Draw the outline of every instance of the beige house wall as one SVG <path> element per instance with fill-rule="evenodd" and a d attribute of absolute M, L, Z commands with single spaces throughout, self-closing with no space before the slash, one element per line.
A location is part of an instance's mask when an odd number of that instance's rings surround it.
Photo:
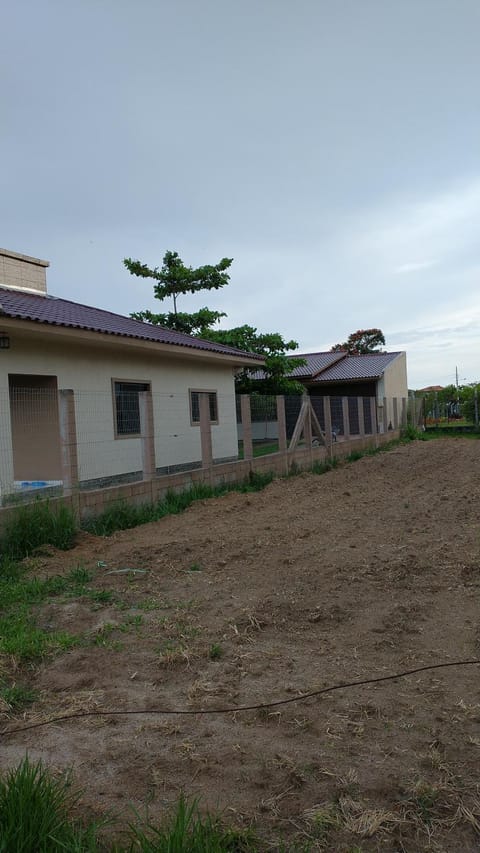
<path fill-rule="evenodd" d="M 386 368 L 382 377 L 379 381 L 377 387 L 377 403 L 380 409 L 380 423 L 382 423 L 383 405 L 384 398 L 387 398 L 386 425 L 394 424 L 393 398 L 408 398 L 408 387 L 407 374 L 406 353 L 402 351 Z"/>
<path fill-rule="evenodd" d="M 206 359 L 196 360 L 195 355 L 178 358 L 163 353 L 156 355 L 133 350 L 114 341 L 95 347 L 90 344 L 82 345 L 65 337 L 52 341 L 48 335 L 25 337 L 12 335 L 10 349 L 0 352 L 0 487 L 3 493 L 10 488 L 14 480 L 12 458 L 12 445 L 8 374 L 28 374 L 57 376 L 58 389 L 74 389 L 80 480 L 96 479 L 142 470 L 141 438 L 115 437 L 114 409 L 112 387 L 112 379 L 151 383 L 154 411 L 156 467 L 188 464 L 201 460 L 200 427 L 190 423 L 189 389 L 217 391 L 219 423 L 212 426 L 213 458 L 218 459 L 237 457 L 238 447 L 234 389 L 234 372 L 231 365 Z M 41 440 L 37 451 L 41 456 Z"/>

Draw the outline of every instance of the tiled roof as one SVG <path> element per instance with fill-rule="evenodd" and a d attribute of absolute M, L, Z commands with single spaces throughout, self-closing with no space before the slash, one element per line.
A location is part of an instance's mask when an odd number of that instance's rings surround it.
<path fill-rule="evenodd" d="M 345 358 L 328 368 L 313 380 L 315 384 L 329 382 L 362 380 L 379 378 L 383 373 L 387 366 L 401 354 L 400 352 L 394 352 L 392 353 L 364 354 L 365 355 L 347 355 Z"/>
<path fill-rule="evenodd" d="M 306 365 L 295 368 L 290 375 L 294 378 L 312 377 L 324 370 L 345 357 L 345 352 L 320 352 L 318 353 L 309 353 L 296 357 L 299 357 L 306 360 Z M 295 356 L 291 360 L 294 364 Z"/>
<path fill-rule="evenodd" d="M 2 287 L 0 291 L 0 316 L 4 316 L 44 324 L 91 331 L 116 336 L 125 337 L 223 354 L 238 357 L 239 361 L 263 360 L 261 356 L 197 338 L 159 326 L 146 323 L 106 311 L 55 297 L 31 294 Z"/>

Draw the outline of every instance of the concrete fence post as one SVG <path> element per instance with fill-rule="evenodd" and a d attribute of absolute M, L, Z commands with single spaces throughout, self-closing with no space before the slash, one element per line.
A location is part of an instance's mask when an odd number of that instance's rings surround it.
<path fill-rule="evenodd" d="M 378 436 L 377 419 L 377 411 L 376 398 L 371 396 L 370 401 L 370 408 L 371 426 L 372 434 L 375 438 L 375 446 L 378 447 L 378 439 L 377 434 Z"/>
<path fill-rule="evenodd" d="M 60 436 L 61 463 L 63 486 L 63 492 L 65 496 L 71 495 L 78 487 L 79 478 L 77 444 L 74 391 L 70 389 L 64 389 L 59 391 L 58 397 Z"/>
<path fill-rule="evenodd" d="M 282 395 L 277 395 L 276 398 L 277 418 L 278 428 L 278 449 L 280 453 L 286 453 L 287 451 L 286 415 L 285 404 L 285 397 Z"/>
<path fill-rule="evenodd" d="M 142 472 L 144 481 L 151 480 L 155 477 L 156 471 L 154 432 L 153 399 L 151 390 L 145 390 L 138 393 L 139 402 L 140 424 L 142 459 Z"/>
<path fill-rule="evenodd" d="M 365 435 L 365 427 L 364 408 L 363 397 L 358 397 L 357 400 L 358 416 L 359 432 L 359 436 L 363 438 Z"/>
<path fill-rule="evenodd" d="M 405 428 L 407 424 L 407 398 L 403 397 L 402 399 L 401 397 L 401 425 L 404 429 Z"/>
<path fill-rule="evenodd" d="M 388 400 L 385 396 L 383 399 L 383 426 L 385 435 L 388 431 L 389 425 L 389 421 Z"/>
<path fill-rule="evenodd" d="M 343 425 L 343 432 L 344 440 L 346 441 L 350 439 L 350 427 L 349 406 L 349 402 L 348 397 L 342 397 L 342 403 Z"/>
<path fill-rule="evenodd" d="M 251 421 L 251 407 L 249 395 L 243 394 L 241 396 L 241 414 L 243 443 L 243 455 L 245 460 L 253 460 L 253 455 L 252 428 Z"/>
<path fill-rule="evenodd" d="M 324 396 L 324 413 L 325 433 L 327 448 L 330 455 L 332 455 L 332 432 L 331 409 L 331 401 L 330 396 Z"/>
<path fill-rule="evenodd" d="M 212 445 L 211 426 L 210 415 L 209 394 L 205 392 L 199 392 L 199 408 L 200 422 L 201 444 L 202 466 L 204 468 L 211 469 L 213 462 Z"/>
<path fill-rule="evenodd" d="M 414 428 L 416 428 L 416 406 L 415 393 L 412 391 L 410 395 L 410 415 L 411 423 Z"/>
<path fill-rule="evenodd" d="M 398 404 L 398 400 L 395 396 L 392 401 L 393 409 L 393 426 L 396 431 L 399 427 Z"/>

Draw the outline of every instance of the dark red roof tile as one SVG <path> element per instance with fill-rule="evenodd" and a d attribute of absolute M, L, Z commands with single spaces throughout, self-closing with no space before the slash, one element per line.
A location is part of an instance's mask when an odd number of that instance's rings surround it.
<path fill-rule="evenodd" d="M 252 359 L 262 361 L 261 356 L 198 338 L 162 327 L 157 326 L 103 310 L 55 297 L 31 294 L 1 287 L 0 292 L 0 315 L 44 324 L 91 331 L 116 336 L 125 337 L 223 354 L 237 357 L 243 361 Z"/>

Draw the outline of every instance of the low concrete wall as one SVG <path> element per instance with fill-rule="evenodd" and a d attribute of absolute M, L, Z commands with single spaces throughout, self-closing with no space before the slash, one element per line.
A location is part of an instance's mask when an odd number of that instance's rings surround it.
<path fill-rule="evenodd" d="M 276 476 L 283 476 L 294 471 L 310 471 L 315 462 L 323 463 L 330 455 L 324 446 L 298 447 L 293 452 L 270 454 L 252 459 L 215 464 L 208 468 L 199 468 L 131 483 L 89 491 L 77 491 L 65 497 L 53 497 L 49 499 L 53 509 L 61 504 L 71 507 L 80 521 L 84 521 L 103 512 L 120 501 L 125 501 L 130 504 L 137 505 L 154 502 L 162 499 L 168 491 L 182 492 L 199 483 L 207 483 L 213 486 L 225 484 L 243 483 L 251 473 L 272 473 Z M 400 437 L 400 430 L 394 430 L 384 434 L 379 434 L 363 437 L 356 437 L 331 444 L 331 455 L 337 458 L 347 457 L 352 451 L 362 451 L 381 446 Z M 0 533 L 9 519 L 19 508 L 15 506 L 0 508 Z"/>

